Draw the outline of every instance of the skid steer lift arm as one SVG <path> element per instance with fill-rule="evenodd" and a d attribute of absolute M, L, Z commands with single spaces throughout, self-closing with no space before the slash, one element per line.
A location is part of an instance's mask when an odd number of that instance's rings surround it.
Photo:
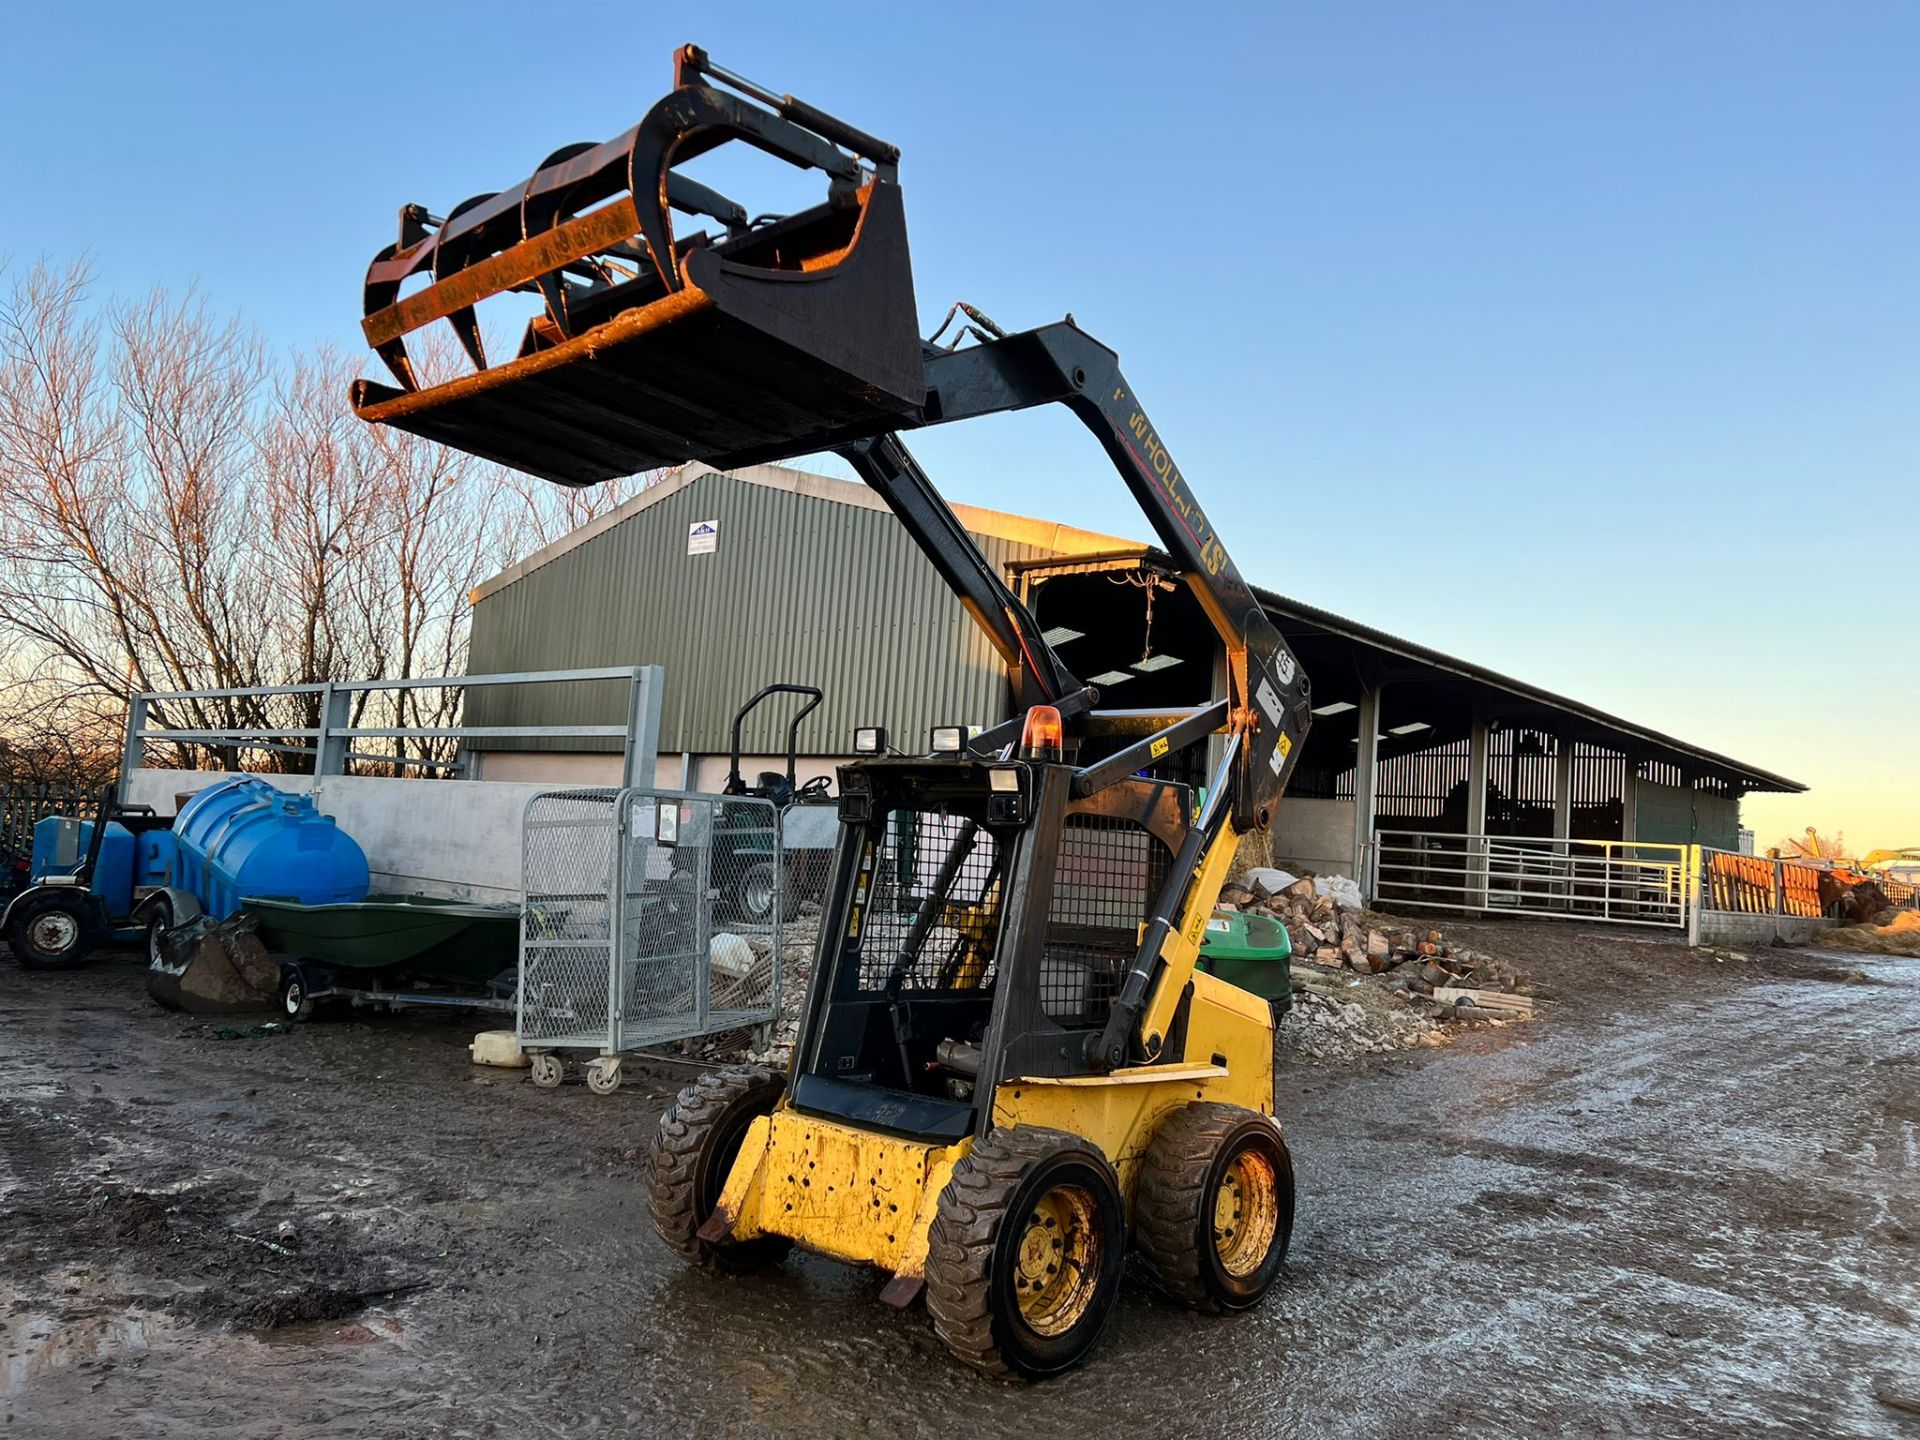
<path fill-rule="evenodd" d="M 1168 750 L 1223 727 L 1229 738 L 1205 808 L 1178 853 L 1102 1031 L 1088 1039 L 1088 1063 L 1103 1069 L 1157 1058 L 1195 963 L 1203 931 L 1241 833 L 1268 825 L 1310 722 L 1309 684 L 1296 659 L 1252 593 L 1119 368 L 1117 355 L 1068 321 L 927 356 L 924 424 L 938 424 L 1050 403 L 1065 404 L 1099 440 L 1217 632 L 1228 658 L 1229 695 L 1196 715 L 1176 720 L 1108 761 L 1080 771 L 1080 789 L 1133 772 Z M 930 481 L 916 471 L 919 487 L 937 503 Z M 968 542 L 980 569 L 992 574 L 991 564 Z M 1037 633 L 1030 643 L 1044 655 L 1052 653 Z M 1085 723 L 1098 728 L 1102 712 L 1093 709 Z"/>

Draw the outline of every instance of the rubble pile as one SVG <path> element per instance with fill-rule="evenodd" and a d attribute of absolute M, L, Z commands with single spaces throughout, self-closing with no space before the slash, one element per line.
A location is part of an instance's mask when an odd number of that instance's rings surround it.
<path fill-rule="evenodd" d="M 718 1063 L 751 1063 L 782 1069 L 789 1063 L 798 1036 L 801 1014 L 808 991 L 819 923 L 819 906 L 807 901 L 787 924 L 781 945 L 780 1013 L 770 1026 L 722 1032 L 695 1043 L 699 1058 Z M 729 994 L 721 995 L 723 967 L 717 956 L 713 969 L 714 1004 L 719 1008 L 756 1006 L 771 982 L 772 942 L 765 934 L 750 934 L 739 940 L 750 953 L 750 963 L 727 975 L 733 981 Z"/>
<path fill-rule="evenodd" d="M 1531 1009 L 1524 978 L 1493 955 L 1449 942 L 1441 930 L 1420 928 L 1366 910 L 1347 900 L 1339 883 L 1286 877 L 1285 872 L 1255 871 L 1242 883 L 1222 887 L 1222 907 L 1265 914 L 1279 920 L 1287 928 L 1297 964 L 1382 977 L 1388 990 L 1442 1000 L 1455 1009 L 1467 1006 L 1525 1013 Z M 1288 881 L 1276 891 L 1266 888 L 1261 876 L 1283 877 Z"/>
<path fill-rule="evenodd" d="M 1292 1007 L 1276 1024 L 1276 1042 L 1282 1051 L 1321 1060 L 1348 1061 L 1367 1055 L 1446 1043 L 1446 1029 L 1430 1006 L 1413 1006 L 1377 987 L 1352 979 L 1348 999 L 1320 989 L 1296 991 Z"/>

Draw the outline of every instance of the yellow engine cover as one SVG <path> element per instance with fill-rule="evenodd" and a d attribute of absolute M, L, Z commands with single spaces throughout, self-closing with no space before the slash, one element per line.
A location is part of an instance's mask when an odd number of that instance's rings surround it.
<path fill-rule="evenodd" d="M 995 1093 L 994 1126 L 1032 1125 L 1060 1130 L 1092 1140 L 1117 1170 L 1129 1215 L 1140 1161 L 1168 1111 L 1197 1100 L 1235 1104 L 1267 1115 L 1273 1112 L 1272 1023 L 1267 1002 L 1203 972 L 1194 973 L 1184 1061 L 1120 1069 L 1104 1075 L 1019 1079 L 1002 1084 Z"/>

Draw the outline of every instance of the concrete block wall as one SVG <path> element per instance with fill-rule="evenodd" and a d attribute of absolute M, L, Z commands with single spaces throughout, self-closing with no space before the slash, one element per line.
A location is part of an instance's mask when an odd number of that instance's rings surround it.
<path fill-rule="evenodd" d="M 1710 910 L 1699 911 L 1699 943 L 1737 948 L 1776 944 L 1803 945 L 1816 943 L 1821 931 L 1835 927 L 1839 922 L 1825 918 L 1784 915 L 1759 915 Z"/>

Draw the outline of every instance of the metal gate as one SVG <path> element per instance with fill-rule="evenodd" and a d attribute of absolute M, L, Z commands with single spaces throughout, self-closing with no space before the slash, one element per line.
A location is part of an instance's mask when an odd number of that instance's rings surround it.
<path fill-rule="evenodd" d="M 1686 929 L 1693 897 L 1687 845 L 1558 839 L 1430 832 L 1382 831 L 1376 836 L 1371 858 L 1373 899 L 1384 909 L 1425 907 L 1476 915 L 1497 914 Z"/>
<path fill-rule="evenodd" d="M 638 789 L 585 789 L 541 793 L 528 802 L 524 832 L 524 890 L 516 1035 L 529 1052 L 590 1048 L 611 1059 L 627 1051 L 772 1023 L 779 1013 L 782 952 L 789 938 L 779 812 L 769 800 Z M 617 1062 L 597 1064 L 588 1077 L 597 1090 L 617 1085 Z M 557 1067 L 536 1064 L 536 1082 L 559 1083 Z"/>

